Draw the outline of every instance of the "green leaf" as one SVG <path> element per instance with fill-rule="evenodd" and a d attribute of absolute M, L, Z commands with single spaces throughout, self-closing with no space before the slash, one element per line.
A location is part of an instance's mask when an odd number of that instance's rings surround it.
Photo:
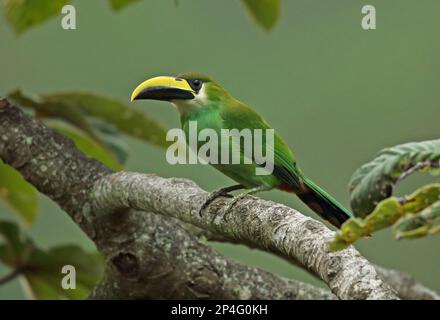
<path fill-rule="evenodd" d="M 166 147 L 170 144 L 166 140 L 166 129 L 143 112 L 128 106 L 116 100 L 102 96 L 92 94 L 71 92 L 67 93 L 43 96 L 44 102 L 56 103 L 63 106 L 68 106 L 80 109 L 89 116 L 101 119 L 111 124 L 120 131 L 158 146 Z"/>
<path fill-rule="evenodd" d="M 144 113 L 112 99 L 91 94 L 81 93 L 70 93 L 44 96 L 42 99 L 36 99 L 25 96 L 18 90 L 8 95 L 9 99 L 21 106 L 35 110 L 36 116 L 44 119 L 49 118 L 59 118 L 77 127 L 86 133 L 106 150 L 110 151 L 118 161 L 122 165 L 127 159 L 129 151 L 128 144 L 120 135 L 121 132 L 125 133 L 162 147 L 168 146 L 171 143 L 166 141 L 166 129 Z"/>
<path fill-rule="evenodd" d="M 121 164 L 125 163 L 128 156 L 128 146 L 126 142 L 122 140 L 118 129 L 102 120 L 88 115 L 82 109 L 64 102 L 54 102 L 42 101 L 25 96 L 19 91 L 15 91 L 8 96 L 14 103 L 35 110 L 37 117 L 45 119 L 51 118 L 62 119 L 78 128 L 85 133 L 104 149 L 111 152 Z M 96 158 L 96 154 L 88 154 L 92 156 Z"/>
<path fill-rule="evenodd" d="M 28 107 L 34 109 L 39 117 L 58 117 L 78 127 L 87 133 L 97 141 L 103 143 L 108 140 L 109 136 L 104 133 L 111 127 L 124 133 L 143 140 L 157 146 L 166 147 L 170 145 L 166 140 L 166 129 L 156 121 L 151 118 L 145 113 L 108 97 L 85 93 L 67 93 L 51 95 L 46 95 L 38 100 L 24 96 L 19 90 L 8 95 L 9 98 L 20 106 Z M 119 147 L 118 152 L 123 152 L 124 147 L 121 147 L 121 141 L 114 141 L 113 145 L 109 145 L 110 148 L 115 147 Z M 106 129 L 103 121 L 107 124 Z"/>
<path fill-rule="evenodd" d="M 77 127 L 88 134 L 94 139 L 99 140 L 95 133 L 94 129 L 90 123 L 85 113 L 81 109 L 70 106 L 66 106 L 59 103 L 52 103 L 29 97 L 24 95 L 21 91 L 17 90 L 7 95 L 9 99 L 20 106 L 33 109 L 36 113 L 36 117 L 41 118 L 57 118 L 62 119 L 71 124 Z"/>
<path fill-rule="evenodd" d="M 70 0 L 2 0 L 4 14 L 8 22 L 17 34 L 20 34 L 32 27 L 36 26 L 55 16 L 60 15 L 62 7 L 70 2 Z"/>
<path fill-rule="evenodd" d="M 359 168 L 353 175 L 349 184 L 351 205 L 353 211 L 356 216 L 364 217 L 370 213 L 380 201 L 391 196 L 394 186 L 397 182 L 413 172 L 419 170 L 429 172 L 432 174 L 438 174 L 440 165 L 440 139 L 427 141 L 408 143 L 385 149 L 379 152 L 375 159 Z"/>
<path fill-rule="evenodd" d="M 38 211 L 38 194 L 35 188 L 24 179 L 19 172 L 18 172 L 13 168 L 5 164 L 0 162 L 0 199 L 3 199 L 18 215 L 26 225 L 31 225 L 36 219 Z"/>
<path fill-rule="evenodd" d="M 28 284 L 28 292 L 34 299 L 82 299 L 86 298 L 103 274 L 104 264 L 103 260 L 98 253 L 89 253 L 74 245 L 57 246 L 47 251 L 47 252 L 40 249 L 35 249 L 29 259 L 24 276 Z M 75 289 L 65 289 L 61 287 L 62 280 L 66 275 L 61 272 L 63 267 L 67 265 L 74 266 L 76 275 Z"/>
<path fill-rule="evenodd" d="M 276 23 L 278 19 L 280 14 L 281 0 L 242 0 L 242 2 L 248 10 L 251 15 L 259 25 L 263 27 L 264 29 L 269 30 L 273 28 Z"/>
<path fill-rule="evenodd" d="M 133 4 L 139 1 L 140 0 L 110 0 L 110 3 L 113 10 L 118 11 L 129 5 Z"/>
<path fill-rule="evenodd" d="M 28 249 L 31 245 L 17 225 L 11 222 L 0 221 L 0 260 L 9 265 L 18 266 L 22 264 L 27 258 L 29 250 Z"/>
<path fill-rule="evenodd" d="M 119 162 L 123 164 L 127 161 L 129 153 L 129 147 L 126 140 L 122 136 L 120 131 L 113 125 L 102 120 L 98 118 L 89 117 L 89 120 L 93 127 L 95 135 L 99 137 L 99 140 L 103 142 L 106 146 L 115 156 Z"/>
<path fill-rule="evenodd" d="M 428 234 L 438 233 L 440 225 L 440 211 L 438 198 L 440 200 L 440 184 L 432 184 L 422 187 L 410 195 L 403 198 L 392 197 L 384 200 L 379 203 L 371 214 L 364 219 L 358 218 L 351 218 L 344 223 L 329 244 L 330 251 L 342 250 L 359 239 L 370 235 L 374 232 L 381 230 L 395 224 L 395 234 L 396 238 L 411 237 L 420 236 Z"/>
<path fill-rule="evenodd" d="M 420 212 L 415 214 L 409 214 L 403 217 L 396 222 L 393 227 L 393 231 L 395 238 L 400 239 L 408 239 L 417 238 L 433 234 L 440 233 L 440 201 L 438 201 L 433 204 Z"/>
<path fill-rule="evenodd" d="M 0 261 L 12 268 L 21 270 L 21 275 L 25 281 L 26 292 L 33 298 L 38 299 L 85 299 L 102 276 L 104 268 L 104 262 L 99 254 L 86 252 L 77 246 L 71 245 L 58 246 L 48 250 L 44 250 L 36 247 L 30 239 L 23 234 L 17 226 L 9 222 L 0 222 L 0 243 Z M 65 289 L 61 286 L 63 277 L 67 275 L 62 273 L 62 268 L 67 265 L 74 266 L 76 276 L 76 289 Z"/>
<path fill-rule="evenodd" d="M 99 144 L 92 139 L 86 134 L 80 130 L 60 120 L 48 119 L 44 120 L 45 124 L 60 133 L 66 136 L 73 141 L 78 149 L 89 156 L 103 163 L 110 168 L 116 171 L 122 170 L 122 166 L 114 157 L 110 152 L 105 149 Z"/>

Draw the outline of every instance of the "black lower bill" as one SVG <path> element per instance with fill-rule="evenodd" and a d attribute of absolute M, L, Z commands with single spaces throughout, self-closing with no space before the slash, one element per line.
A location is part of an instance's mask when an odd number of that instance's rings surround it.
<path fill-rule="evenodd" d="M 194 94 L 190 91 L 185 90 L 177 88 L 173 88 L 161 86 L 151 87 L 144 90 L 139 93 L 133 100 L 143 100 L 147 99 L 156 100 L 161 100 L 166 101 L 182 99 L 194 99 Z"/>

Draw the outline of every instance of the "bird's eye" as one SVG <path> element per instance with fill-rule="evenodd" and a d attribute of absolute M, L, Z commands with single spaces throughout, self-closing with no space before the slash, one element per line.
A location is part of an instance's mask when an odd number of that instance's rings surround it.
<path fill-rule="evenodd" d="M 191 87 L 194 91 L 199 91 L 201 89 L 202 85 L 202 81 L 198 79 L 191 79 L 189 82 L 189 83 Z"/>

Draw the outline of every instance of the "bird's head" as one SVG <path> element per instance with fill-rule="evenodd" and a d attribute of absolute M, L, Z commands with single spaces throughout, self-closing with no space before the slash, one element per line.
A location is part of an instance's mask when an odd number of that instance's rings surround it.
<path fill-rule="evenodd" d="M 226 91 L 212 79 L 205 75 L 194 73 L 183 73 L 176 76 L 160 76 L 149 79 L 143 82 L 136 87 L 131 96 L 131 101 L 138 100 L 143 100 L 147 99 L 154 100 L 168 101 L 174 104 L 180 112 L 189 111 L 207 106 L 211 102 L 221 100 L 229 97 Z"/>

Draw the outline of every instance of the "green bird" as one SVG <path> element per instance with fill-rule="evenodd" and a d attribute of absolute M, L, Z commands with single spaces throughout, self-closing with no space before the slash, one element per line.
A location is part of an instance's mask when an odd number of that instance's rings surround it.
<path fill-rule="evenodd" d="M 233 97 L 215 81 L 205 75 L 193 73 L 183 73 L 174 77 L 162 76 L 146 80 L 136 87 L 131 96 L 131 100 L 151 99 L 171 102 L 177 109 L 180 114 L 181 126 L 185 133 L 188 144 L 190 122 L 196 121 L 198 133 L 204 129 L 212 129 L 220 135 L 224 134 L 222 129 L 236 130 L 250 129 L 252 133 L 261 128 L 260 132 L 267 132 L 271 127 L 256 111 Z M 247 189 L 228 204 L 228 209 L 245 196 L 254 193 L 275 188 L 295 194 L 310 208 L 328 222 L 339 228 L 352 214 L 321 188 L 305 176 L 299 168 L 291 151 L 280 135 L 274 132 L 273 150 L 266 149 L 266 153 L 273 152 L 273 170 L 267 174 L 256 174 L 256 169 L 263 166 L 251 155 L 247 163 L 221 163 L 210 164 L 239 184 L 224 188 L 212 193 L 200 211 L 202 213 L 204 209 L 211 201 L 220 196 L 229 196 L 230 192 L 242 189 Z M 240 161 L 245 158 L 243 143 L 240 139 Z M 267 140 L 267 136 L 263 134 L 263 145 Z M 201 144 L 197 143 L 196 149 L 200 148 Z M 220 151 L 223 146 L 219 146 Z"/>

